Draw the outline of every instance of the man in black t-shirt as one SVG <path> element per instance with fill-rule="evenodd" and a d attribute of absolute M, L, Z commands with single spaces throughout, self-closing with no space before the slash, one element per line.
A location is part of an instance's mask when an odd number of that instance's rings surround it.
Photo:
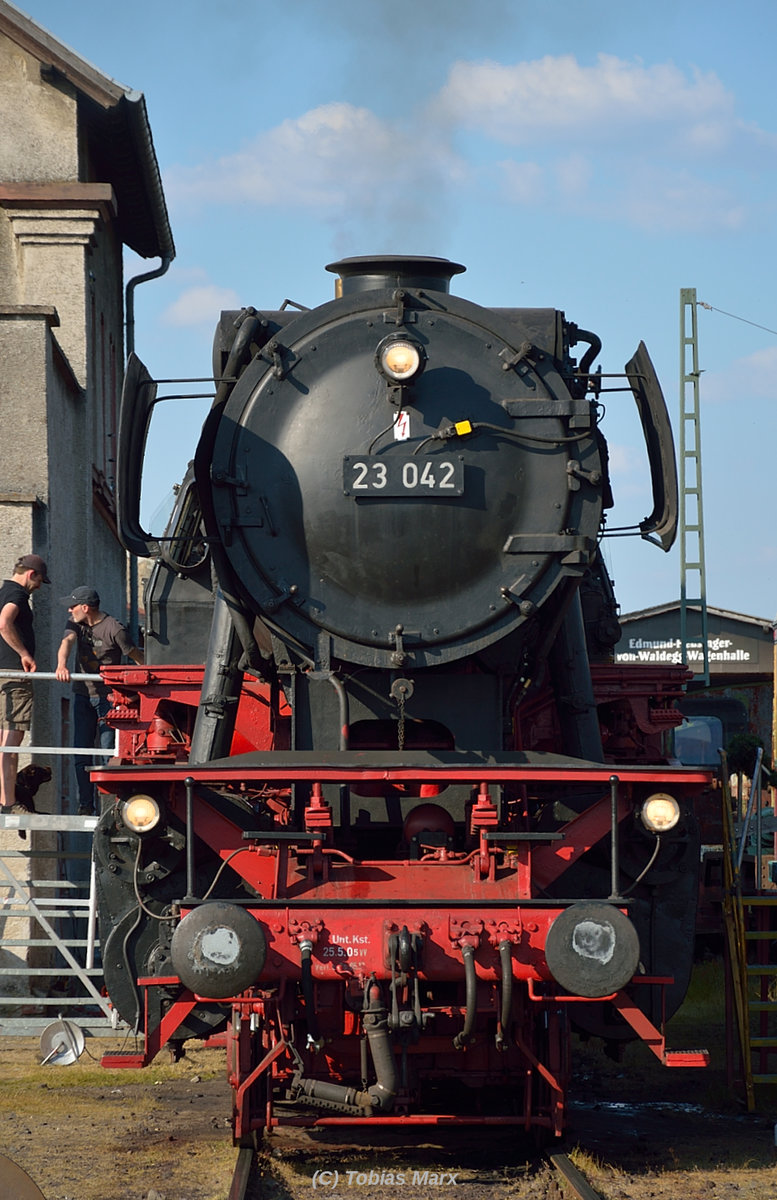
<path fill-rule="evenodd" d="M 44 583 L 50 583 L 45 562 L 39 556 L 31 554 L 19 558 L 14 566 L 12 578 L 3 581 L 0 587 L 0 670 L 23 671 L 30 674 L 36 670 L 33 619 L 29 596 Z M 32 705 L 32 683 L 22 679 L 0 679 L 0 746 L 20 746 L 31 723 Z M 18 755 L 11 753 L 0 753 L 0 803 L 5 811 L 11 811 L 15 804 L 15 788 L 18 760 Z"/>
<path fill-rule="evenodd" d="M 100 596 L 93 587 L 80 586 L 61 601 L 69 610 L 69 618 L 57 655 L 56 678 L 64 682 L 70 681 L 70 672 L 67 665 L 72 647 L 77 647 L 77 671 L 84 674 L 97 674 L 102 666 L 119 664 L 125 655 L 140 666 L 143 662 L 143 654 L 133 643 L 125 627 L 115 618 L 100 610 Z M 103 682 L 76 680 L 73 684 L 73 745 L 77 747 L 100 747 L 109 750 L 114 744 L 115 732 L 102 721 L 110 707 L 109 689 Z M 95 810 L 95 795 L 84 756 L 77 756 L 75 765 L 79 799 L 78 815 L 92 815 Z"/>

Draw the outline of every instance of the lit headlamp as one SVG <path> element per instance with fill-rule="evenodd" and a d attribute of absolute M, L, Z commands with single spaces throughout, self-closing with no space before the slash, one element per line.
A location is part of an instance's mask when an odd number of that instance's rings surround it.
<path fill-rule="evenodd" d="M 423 370 L 426 362 L 425 351 L 420 344 L 404 335 L 393 334 L 384 339 L 376 349 L 375 364 L 379 372 L 392 384 L 399 385 L 408 383 L 419 376 Z"/>
<path fill-rule="evenodd" d="M 149 794 L 138 793 L 133 795 L 121 804 L 120 810 L 123 823 L 128 829 L 137 834 L 147 833 L 154 829 L 159 823 L 161 816 L 160 804 Z"/>
<path fill-rule="evenodd" d="M 654 793 L 646 799 L 639 814 L 646 829 L 655 834 L 666 833 L 676 826 L 680 817 L 680 806 L 676 799 L 667 793 Z"/>

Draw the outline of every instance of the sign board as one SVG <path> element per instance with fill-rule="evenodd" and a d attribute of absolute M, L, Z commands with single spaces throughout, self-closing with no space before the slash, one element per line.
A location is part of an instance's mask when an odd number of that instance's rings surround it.
<path fill-rule="evenodd" d="M 700 637 L 700 615 L 697 609 L 689 612 L 686 654 L 682 654 L 679 605 L 621 617 L 622 638 L 615 648 L 615 663 L 681 663 L 684 656 L 689 668 L 700 674 L 704 672 L 703 649 Z M 773 629 L 769 623 L 713 609 L 707 609 L 709 673 L 740 676 L 772 675 L 773 670 Z"/>

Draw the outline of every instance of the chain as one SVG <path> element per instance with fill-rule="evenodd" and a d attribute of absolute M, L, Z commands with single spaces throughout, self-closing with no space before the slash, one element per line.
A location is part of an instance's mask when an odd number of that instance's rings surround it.
<path fill-rule="evenodd" d="M 408 698 L 412 697 L 414 690 L 412 682 L 404 678 L 394 679 L 389 693 L 397 704 L 398 710 L 397 745 L 400 751 L 404 749 L 405 743 L 405 705 Z"/>

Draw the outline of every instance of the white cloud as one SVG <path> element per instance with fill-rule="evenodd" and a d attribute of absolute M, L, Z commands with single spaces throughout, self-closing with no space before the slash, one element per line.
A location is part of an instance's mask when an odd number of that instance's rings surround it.
<path fill-rule="evenodd" d="M 454 140 L 457 131 L 475 131 L 482 156 L 488 143 L 515 147 L 515 159 L 497 162 L 503 198 L 523 206 L 549 205 L 563 213 L 626 224 L 652 233 L 729 234 L 768 222 L 774 207 L 771 192 L 758 184 L 777 163 L 777 136 L 737 117 L 735 97 L 714 74 L 694 71 L 687 75 L 672 63 L 646 64 L 601 54 L 592 66 L 584 66 L 572 54 L 507 65 L 496 62 L 458 62 L 451 68 L 448 79 L 429 109 L 431 117 Z"/>
<path fill-rule="evenodd" d="M 418 110 L 408 121 L 383 119 L 370 109 L 339 101 L 325 104 L 262 132 L 233 153 L 193 168 L 178 166 L 166 172 L 166 193 L 173 209 L 236 205 L 264 209 L 300 210 L 337 228 L 349 245 L 363 229 L 383 241 L 401 233 L 403 241 L 439 230 L 450 212 L 474 198 L 480 205 L 496 198 L 525 207 L 547 206 L 566 215 L 628 225 L 653 233 L 728 234 L 767 223 L 774 207 L 773 194 L 761 184 L 771 163 L 777 164 L 777 136 L 738 119 L 735 97 L 713 73 L 684 72 L 670 62 L 650 65 L 602 54 L 588 67 L 569 54 L 508 65 L 496 62 L 457 62 L 439 93 L 429 101 L 420 93 Z M 498 157 L 499 146 L 514 147 L 514 158 Z M 742 164 L 754 172 L 748 179 Z"/>
<path fill-rule="evenodd" d="M 643 456 L 641 448 L 637 449 L 632 445 L 610 442 L 608 446 L 609 454 L 609 465 L 611 476 L 630 477 L 642 464 Z"/>
<path fill-rule="evenodd" d="M 503 177 L 503 185 L 504 193 L 508 200 L 528 206 L 536 205 L 543 201 L 547 193 L 546 170 L 536 162 L 507 160 L 498 165 Z"/>
<path fill-rule="evenodd" d="M 649 233 L 734 234 L 760 216 L 729 186 L 665 163 L 631 163 L 628 170 L 621 170 L 604 160 L 578 154 L 571 154 L 552 159 L 545 166 L 532 161 L 504 160 L 498 164 L 501 194 L 507 202 L 529 207 L 545 204 L 559 212 L 597 219 L 641 229 Z"/>
<path fill-rule="evenodd" d="M 665 164 L 638 164 L 629 172 L 626 182 L 615 190 L 611 216 L 651 232 L 708 233 L 712 232 L 731 233 L 743 228 L 753 215 L 751 209 L 730 187 L 682 169 L 673 169 Z"/>
<path fill-rule="evenodd" d="M 332 103 L 319 107 L 257 136 L 239 152 L 193 169 L 173 168 L 166 177 L 166 187 L 175 201 L 291 205 L 316 211 L 337 210 L 349 205 L 362 206 L 369 203 L 378 208 L 390 197 L 422 176 L 457 173 L 456 163 L 444 148 L 424 143 L 418 136 L 382 120 L 369 110 L 346 103 Z"/>
<path fill-rule="evenodd" d="M 162 315 L 162 321 L 166 324 L 181 327 L 185 327 L 206 324 L 213 327 L 222 309 L 239 309 L 241 305 L 239 298 L 233 290 L 206 283 L 186 288 Z"/>
<path fill-rule="evenodd" d="M 735 98 L 715 75 L 694 70 L 689 78 L 671 62 L 649 66 L 600 53 L 594 66 L 582 66 L 572 54 L 507 65 L 492 61 L 455 63 L 433 107 L 439 120 L 451 126 L 474 130 L 505 144 L 517 146 L 542 146 L 582 136 L 587 146 L 623 141 L 624 136 L 657 134 L 679 150 L 718 155 L 722 149 L 747 141 L 762 152 L 769 149 L 773 158 L 777 152 L 777 137 L 735 117 Z"/>
<path fill-rule="evenodd" d="M 595 177 L 595 170 L 591 159 L 579 153 L 573 153 L 562 157 L 554 163 L 553 172 L 556 186 L 561 195 L 567 197 L 576 197 L 583 193 L 587 192 Z"/>
<path fill-rule="evenodd" d="M 700 380 L 700 397 L 703 404 L 734 404 L 739 408 L 744 419 L 748 402 L 765 401 L 777 404 L 777 346 L 768 346 L 736 360 L 722 371 L 703 373 Z M 709 336 L 708 328 L 699 323 L 700 342 Z M 699 321 L 706 320 L 699 313 Z"/>
<path fill-rule="evenodd" d="M 641 520 L 644 514 L 623 514 L 617 506 L 619 501 L 627 500 L 632 501 L 649 495 L 650 483 L 644 447 L 608 441 L 609 463 L 609 472 L 618 515 L 628 516 L 631 521 Z M 610 523 L 616 525 L 623 522 L 611 519 Z"/>

